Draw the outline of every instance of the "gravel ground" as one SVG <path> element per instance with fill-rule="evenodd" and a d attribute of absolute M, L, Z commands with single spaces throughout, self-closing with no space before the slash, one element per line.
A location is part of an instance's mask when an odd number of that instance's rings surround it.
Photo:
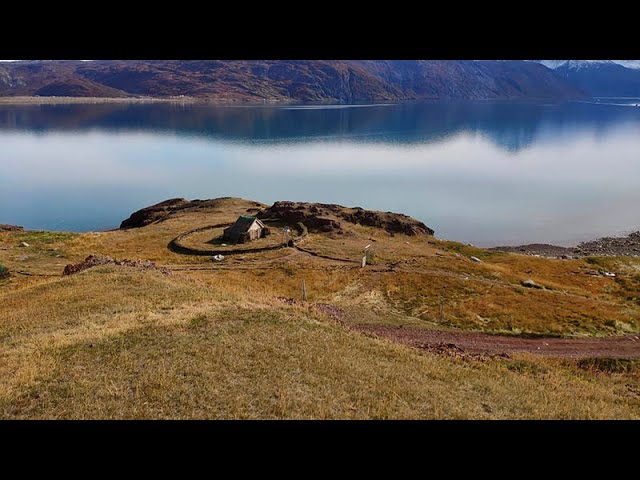
<path fill-rule="evenodd" d="M 640 256 L 640 231 L 631 234 L 625 237 L 605 237 L 597 240 L 581 243 L 575 247 L 564 247 L 545 244 L 532 244 L 517 246 L 503 246 L 491 248 L 491 250 L 554 258 L 579 258 L 587 256 Z"/>

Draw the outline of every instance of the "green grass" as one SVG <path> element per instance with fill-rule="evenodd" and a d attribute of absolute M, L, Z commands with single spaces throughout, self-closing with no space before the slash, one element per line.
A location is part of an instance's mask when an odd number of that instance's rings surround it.
<path fill-rule="evenodd" d="M 578 367 L 585 370 L 607 373 L 631 373 L 640 371 L 640 361 L 631 359 L 611 358 L 587 358 L 578 361 Z"/>
<path fill-rule="evenodd" d="M 7 272 L 7 268 L 1 264 L 0 265 L 0 274 L 6 273 Z"/>
<path fill-rule="evenodd" d="M 28 232 L 22 233 L 16 235 L 17 240 L 21 242 L 34 243 L 49 244 L 68 241 L 76 237 L 76 233 L 60 232 L 36 231 L 32 231 Z"/>
<path fill-rule="evenodd" d="M 482 260 L 492 258 L 503 257 L 507 255 L 506 253 L 497 251 L 487 250 L 472 246 L 450 241 L 446 241 L 442 244 L 446 250 L 468 257 L 474 256 Z"/>

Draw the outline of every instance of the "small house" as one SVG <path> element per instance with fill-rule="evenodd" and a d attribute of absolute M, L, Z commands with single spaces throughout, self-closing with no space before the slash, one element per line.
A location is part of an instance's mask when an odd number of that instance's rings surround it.
<path fill-rule="evenodd" d="M 233 225 L 225 229 L 224 228 L 223 240 L 224 240 L 234 243 L 243 243 L 256 240 L 260 238 L 264 237 L 270 233 L 268 228 L 258 218 L 250 216 L 240 216 Z"/>

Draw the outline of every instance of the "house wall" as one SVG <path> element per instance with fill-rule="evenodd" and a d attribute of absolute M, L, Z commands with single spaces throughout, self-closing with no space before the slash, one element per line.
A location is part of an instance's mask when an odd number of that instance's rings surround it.
<path fill-rule="evenodd" d="M 244 243 L 240 240 L 244 237 L 246 242 L 246 240 L 252 241 L 261 238 L 263 229 L 257 222 L 254 222 L 249 228 L 246 233 L 238 233 L 233 231 L 233 227 L 229 227 L 224 230 L 223 238 L 233 242 Z"/>
<path fill-rule="evenodd" d="M 257 223 L 255 223 L 250 227 L 249 232 L 249 236 L 250 240 L 256 240 L 260 238 L 262 229 Z"/>

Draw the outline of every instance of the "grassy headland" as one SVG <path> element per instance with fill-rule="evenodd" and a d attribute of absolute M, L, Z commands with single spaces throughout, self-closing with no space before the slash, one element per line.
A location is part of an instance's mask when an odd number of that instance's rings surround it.
<path fill-rule="evenodd" d="M 181 232 L 232 221 L 257 205 L 241 199 L 226 199 L 209 208 L 184 209 L 143 228 L 94 233 L 0 231 L 0 261 L 13 275 L 0 281 L 0 418 L 640 418 L 640 367 L 636 360 L 558 359 L 517 352 L 504 358 L 453 356 L 414 348 L 353 330 L 351 326 L 372 324 L 424 329 L 460 329 L 486 332 L 570 337 L 607 336 L 640 332 L 640 258 L 617 257 L 559 260 L 488 251 L 423 235 L 390 234 L 383 229 L 343 222 L 343 234 L 311 232 L 300 247 L 323 258 L 294 249 L 228 256 L 221 262 L 171 252 L 166 245 Z M 151 260 L 171 272 L 105 265 L 70 276 L 60 276 L 65 264 L 80 262 L 90 254 Z M 357 263 L 366 244 L 375 249 L 376 263 L 360 269 Z M 308 302 L 300 302 L 301 280 L 305 280 Z M 201 235 L 190 240 L 210 245 L 213 239 Z M 597 276 L 596 264 L 617 277 Z M 530 279 L 543 288 L 525 288 L 521 282 Z"/>

